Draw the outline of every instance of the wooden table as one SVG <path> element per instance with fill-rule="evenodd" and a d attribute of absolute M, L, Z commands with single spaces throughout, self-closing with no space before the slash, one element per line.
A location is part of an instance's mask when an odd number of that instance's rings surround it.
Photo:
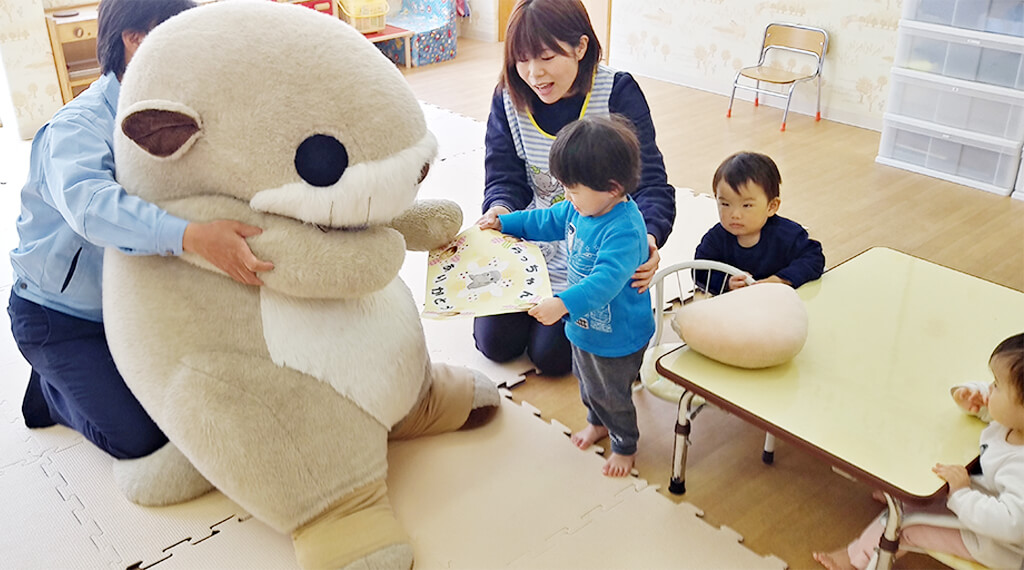
<path fill-rule="evenodd" d="M 387 25 L 383 30 L 368 34 L 364 34 L 366 38 L 375 44 L 381 42 L 396 39 L 402 39 L 404 45 L 405 63 L 407 68 L 412 68 L 411 51 L 411 38 L 415 34 L 411 31 L 391 25 Z"/>
<path fill-rule="evenodd" d="M 826 272 L 822 278 L 797 289 L 809 314 L 809 336 L 803 349 L 790 363 L 766 369 L 744 370 L 715 362 L 684 347 L 663 356 L 657 363 L 657 371 L 685 389 L 680 401 L 671 491 L 685 492 L 685 462 L 694 395 L 816 455 L 843 472 L 886 493 L 893 527 L 885 531 L 890 543 L 881 554 L 879 567 L 887 567 L 895 552 L 902 501 L 926 502 L 945 490 L 945 483 L 930 471 L 935 462 L 966 465 L 977 458 L 979 435 L 985 424 L 961 412 L 950 397 L 950 386 L 966 381 L 991 381 L 987 359 L 998 342 L 1024 329 L 1024 294 L 890 249 L 872 248 Z"/>

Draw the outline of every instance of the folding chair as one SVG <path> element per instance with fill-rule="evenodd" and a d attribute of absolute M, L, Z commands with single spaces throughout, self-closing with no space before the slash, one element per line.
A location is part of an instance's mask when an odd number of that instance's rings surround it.
<path fill-rule="evenodd" d="M 727 117 L 731 115 L 736 89 L 755 91 L 754 106 L 758 106 L 760 94 L 786 98 L 786 104 L 780 131 L 785 131 L 788 112 L 796 83 L 817 79 L 817 104 L 816 121 L 820 121 L 821 75 L 824 57 L 828 47 L 828 35 L 825 30 L 796 24 L 772 23 L 766 27 L 758 64 L 740 69 L 734 79 Z M 770 65 L 768 61 L 769 52 L 779 50 L 813 57 L 815 63 L 813 72 L 809 74 L 793 71 Z M 788 91 L 783 92 L 761 88 L 761 82 L 782 86 L 788 85 Z M 742 76 L 755 81 L 755 86 L 743 85 L 739 83 Z"/>
<path fill-rule="evenodd" d="M 662 343 L 667 305 L 677 300 L 680 305 L 690 302 L 700 302 L 700 298 L 722 294 L 727 290 L 728 280 L 730 276 L 745 275 L 744 271 L 724 263 L 708 260 L 693 260 L 674 264 L 658 272 L 652 280 L 652 284 L 656 327 L 651 343 L 645 353 L 640 370 L 640 384 L 658 398 L 675 403 L 679 403 L 684 394 L 682 387 L 657 373 L 655 364 L 658 358 L 682 345 L 682 343 Z M 766 434 L 762 460 L 769 464 L 773 462 L 775 438 L 770 434 Z M 694 416 L 704 403 L 695 403 Z M 666 294 L 666 286 L 673 286 L 673 294 Z M 755 281 L 747 275 L 746 281 L 749 286 Z"/>

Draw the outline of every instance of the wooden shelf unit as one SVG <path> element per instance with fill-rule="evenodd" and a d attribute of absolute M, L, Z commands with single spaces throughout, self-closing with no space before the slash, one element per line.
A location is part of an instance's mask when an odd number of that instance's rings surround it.
<path fill-rule="evenodd" d="M 97 13 L 97 3 L 73 8 L 64 8 L 46 13 L 46 20 L 54 61 L 63 102 L 66 103 L 83 91 L 94 81 L 100 77 L 100 66 L 96 54 L 96 46 L 98 26 Z"/>

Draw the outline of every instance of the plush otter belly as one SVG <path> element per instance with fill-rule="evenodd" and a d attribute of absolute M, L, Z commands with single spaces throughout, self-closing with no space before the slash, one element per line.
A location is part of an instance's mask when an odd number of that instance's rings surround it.
<path fill-rule="evenodd" d="M 329 384 L 389 428 L 404 417 L 418 399 L 424 382 L 428 362 L 421 322 L 409 290 L 401 280 L 397 278 L 383 289 L 361 298 L 345 300 L 318 300 L 297 298 L 276 293 L 265 287 L 261 289 L 261 309 L 264 337 L 273 362 L 305 373 Z"/>

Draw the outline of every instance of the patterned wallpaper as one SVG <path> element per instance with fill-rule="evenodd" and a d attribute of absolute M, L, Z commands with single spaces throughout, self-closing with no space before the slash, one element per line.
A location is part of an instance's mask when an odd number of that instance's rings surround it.
<path fill-rule="evenodd" d="M 63 104 L 55 70 L 44 16 L 44 2 L 40 0 L 0 0 L 0 55 L 6 75 L 14 114 L 13 118 L 21 138 L 30 139 L 37 129 Z M 45 6 L 62 5 L 51 0 Z M 66 0 L 60 0 L 66 5 L 71 4 Z M 4 117 L 5 121 L 11 117 Z"/>
<path fill-rule="evenodd" d="M 612 5 L 611 64 L 616 68 L 725 95 L 730 93 L 733 79 L 739 67 L 756 64 L 765 26 L 771 22 L 791 22 L 823 28 L 829 32 L 830 46 L 825 60 L 822 85 L 822 116 L 833 120 L 880 131 L 888 91 L 889 75 L 896 49 L 897 26 L 902 10 L 902 0 L 860 0 L 849 2 L 835 2 L 820 0 L 614 0 Z M 796 86 L 791 111 L 813 115 L 815 110 L 815 85 L 809 82 Z M 787 55 L 772 64 L 785 68 L 798 69 L 810 68 L 805 61 Z M 752 92 L 738 91 L 736 97 L 752 100 Z M 784 105 L 784 99 L 770 98 L 768 104 Z"/>

